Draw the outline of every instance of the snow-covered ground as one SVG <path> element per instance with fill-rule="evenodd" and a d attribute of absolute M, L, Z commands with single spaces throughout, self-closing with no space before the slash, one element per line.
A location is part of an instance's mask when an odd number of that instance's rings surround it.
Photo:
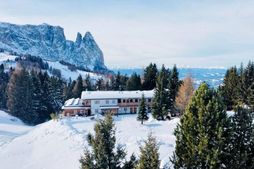
<path fill-rule="evenodd" d="M 29 130 L 34 128 L 26 125 L 17 118 L 13 117 L 2 111 L 0 111 L 0 147 L 1 147 L 5 144 L 10 142 L 13 139 L 19 136 L 23 135 L 29 131 Z"/>
<path fill-rule="evenodd" d="M 57 61 L 53 62 L 54 61 L 46 61 L 44 62 L 48 62 L 49 66 L 53 67 L 51 68 L 59 69 L 61 72 L 62 77 L 67 80 L 70 78 L 75 81 L 80 74 L 84 79 L 88 74 L 93 82 L 99 79 L 100 78 L 105 78 L 105 77 L 99 74 L 94 73 L 80 70 L 72 71 L 68 69 L 68 66 L 62 64 Z M 18 56 L 8 54 L 7 52 L 0 52 L 0 64 L 4 64 L 6 69 L 8 69 L 11 67 L 15 67 L 16 65 L 15 58 Z"/>
<path fill-rule="evenodd" d="M 15 60 L 16 56 L 12 55 L 10 55 L 7 53 L 0 53 L 0 62 L 1 62 L 9 60 Z"/>
<path fill-rule="evenodd" d="M 89 132 L 93 133 L 93 128 L 96 121 L 90 119 L 91 117 L 66 118 L 58 121 L 49 121 L 34 127 L 24 126 L 20 121 L 16 121 L 15 125 L 8 128 L 7 126 L 3 127 L 4 124 L 9 124 L 12 118 L 4 112 L 0 112 L 2 117 L 0 123 L 0 132 L 2 135 L 0 141 L 4 140 L 5 144 L 0 145 L 0 163 L 4 168 L 13 169 L 17 168 L 22 169 L 76 169 L 80 167 L 79 161 L 84 149 L 87 145 L 86 137 Z M 143 143 L 143 140 L 147 138 L 148 133 L 152 132 L 156 137 L 160 147 L 159 151 L 161 160 L 163 165 L 169 161 L 169 156 L 172 155 L 175 145 L 175 139 L 173 132 L 179 120 L 178 118 L 168 121 L 159 121 L 151 119 L 142 126 L 136 119 L 136 115 L 124 115 L 122 116 L 114 117 L 116 126 L 116 133 L 117 143 L 125 146 L 129 156 L 134 152 L 137 156 L 139 152 L 139 145 Z M 8 134 L 5 134 L 5 130 L 11 133 L 15 132 L 19 134 L 14 136 L 10 139 L 8 138 Z"/>
<path fill-rule="evenodd" d="M 47 61 L 50 67 L 51 66 L 53 68 L 61 70 L 61 73 L 63 77 L 64 78 L 68 80 L 70 77 L 73 80 L 77 79 L 80 74 L 84 79 L 87 75 L 89 75 L 92 80 L 96 80 L 100 78 L 103 78 L 103 76 L 99 75 L 98 74 L 84 71 L 81 70 L 71 71 L 67 68 L 69 67 L 58 62 Z"/>

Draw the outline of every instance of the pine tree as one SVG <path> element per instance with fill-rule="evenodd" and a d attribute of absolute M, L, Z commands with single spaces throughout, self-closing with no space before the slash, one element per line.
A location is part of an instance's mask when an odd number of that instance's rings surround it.
<path fill-rule="evenodd" d="M 239 106 L 238 105 L 234 111 L 235 113 L 231 118 L 230 129 L 230 139 L 226 142 L 228 142 L 227 151 L 227 155 L 226 157 L 227 163 L 225 163 L 226 168 L 231 169 L 241 169 L 254 168 L 254 140 L 253 133 L 254 129 L 253 120 L 253 113 L 249 110 L 243 108 Z"/>
<path fill-rule="evenodd" d="M 96 82 L 96 90 L 100 90 L 98 91 L 102 90 L 106 90 L 104 89 L 106 88 L 104 84 L 104 80 L 101 78 L 99 78 Z"/>
<path fill-rule="evenodd" d="M 176 141 L 176 146 L 174 154 L 172 161 L 175 168 L 223 168 L 224 163 L 223 159 L 225 152 L 226 146 L 224 142 L 228 139 L 228 119 L 226 114 L 225 107 L 220 96 L 214 90 L 209 88 L 207 84 L 202 83 L 192 98 L 190 103 L 187 107 L 186 111 L 181 118 L 180 123 L 177 127 L 175 131 Z"/>
<path fill-rule="evenodd" d="M 115 149 L 116 140 L 115 135 L 115 126 L 111 115 L 107 115 L 104 120 L 101 120 L 96 124 L 94 128 L 95 134 L 94 136 L 90 134 L 88 136 L 88 142 L 92 149 L 92 151 L 93 152 L 85 151 L 84 156 L 80 159 L 82 169 L 94 169 L 92 168 L 101 169 L 115 169 L 120 168 L 123 164 L 123 159 L 125 159 L 126 154 L 122 147 L 118 146 L 116 152 Z"/>
<path fill-rule="evenodd" d="M 79 160 L 81 164 L 81 169 L 99 169 L 99 167 L 96 167 L 98 166 L 94 163 L 95 159 L 95 156 L 92 154 L 91 153 L 88 149 L 85 149 L 83 157 L 82 156 L 80 160 Z"/>
<path fill-rule="evenodd" d="M 160 120 L 164 120 L 167 115 L 168 115 L 169 103 L 169 91 L 167 87 L 168 87 L 169 71 L 163 65 L 161 70 L 158 75 L 156 81 L 156 85 L 153 102 L 152 109 L 152 114 L 154 118 Z"/>
<path fill-rule="evenodd" d="M 117 91 L 120 90 L 121 90 L 121 75 L 119 71 L 118 72 L 114 79 L 112 86 L 113 90 Z"/>
<path fill-rule="evenodd" d="M 38 113 L 34 109 L 36 105 L 33 99 L 34 94 L 34 87 L 32 79 L 29 73 L 25 69 L 25 73 L 23 79 L 22 79 L 24 87 L 23 90 L 24 88 L 23 94 L 24 92 L 23 99 L 23 107 L 25 111 L 23 116 L 21 117 L 24 119 L 22 119 L 25 123 L 35 125 L 33 124 L 37 124 L 38 117 Z"/>
<path fill-rule="evenodd" d="M 194 87 L 193 80 L 190 76 L 186 76 L 188 77 L 185 77 L 182 84 L 179 89 L 176 99 L 176 106 L 181 115 L 183 114 L 191 98 L 194 93 Z"/>
<path fill-rule="evenodd" d="M 11 115 L 12 115 L 19 118 L 26 123 L 30 124 L 34 124 L 34 123 L 33 119 L 36 118 L 34 113 L 32 111 L 32 103 L 31 105 L 32 99 L 32 83 L 28 73 L 24 68 L 17 65 L 17 66 L 9 81 L 7 90 L 8 100 L 7 105 Z"/>
<path fill-rule="evenodd" d="M 241 92 L 240 94 L 242 95 L 242 99 L 244 104 L 248 105 L 248 99 L 250 86 L 254 83 L 254 62 L 249 62 L 245 69 L 244 68 L 242 76 L 241 79 L 242 77 L 242 82 L 240 88 L 241 86 Z"/>
<path fill-rule="evenodd" d="M 107 80 L 105 84 L 105 91 L 107 91 L 111 90 L 112 87 L 110 85 L 110 81 Z"/>
<path fill-rule="evenodd" d="M 50 84 L 50 79 L 47 73 L 48 72 L 41 73 L 43 72 L 39 72 L 38 77 L 40 80 L 42 93 L 41 102 L 41 111 L 44 113 L 40 113 L 40 119 L 44 120 L 50 119 L 50 115 L 53 111 L 54 113 L 54 109 L 51 102 L 52 98 L 51 99 Z"/>
<path fill-rule="evenodd" d="M 141 80 L 140 76 L 135 73 L 134 72 L 128 80 L 127 79 L 127 84 L 126 86 L 127 90 L 141 90 L 142 86 L 141 85 Z"/>
<path fill-rule="evenodd" d="M 239 76 L 236 67 L 231 67 L 233 68 L 228 69 L 225 75 L 223 82 L 223 84 L 220 88 L 223 98 L 228 110 L 232 110 L 235 105 L 237 104 L 238 100 L 238 94 L 239 80 Z"/>
<path fill-rule="evenodd" d="M 155 88 L 156 86 L 156 82 L 157 72 L 158 72 L 156 64 L 154 64 L 150 63 L 149 66 L 147 66 L 144 70 L 144 81 L 142 85 L 142 89 L 145 90 L 151 90 Z"/>
<path fill-rule="evenodd" d="M 241 65 L 238 71 L 239 79 L 236 93 L 237 97 L 237 105 L 240 104 L 244 104 L 245 99 L 244 92 L 245 94 L 244 83 L 244 67 L 242 62 Z"/>
<path fill-rule="evenodd" d="M 135 156 L 136 155 L 132 154 L 129 161 L 126 161 L 123 166 L 122 169 L 136 169 L 136 168 L 138 161 Z"/>
<path fill-rule="evenodd" d="M 121 75 L 120 78 L 120 85 L 119 90 L 122 91 L 127 89 L 127 83 L 128 79 L 129 79 L 127 75 L 125 74 L 126 75 Z"/>
<path fill-rule="evenodd" d="M 50 76 L 49 83 L 49 101 L 53 110 L 54 113 L 58 113 L 61 109 L 61 108 L 63 105 L 64 100 L 63 99 L 63 84 L 62 80 L 57 77 L 53 77 L 55 76 L 51 77 Z M 51 111 L 50 115 L 52 113 Z"/>
<path fill-rule="evenodd" d="M 34 124 L 38 124 L 43 122 L 46 120 L 40 118 L 40 114 L 43 114 L 44 112 L 43 106 L 41 101 L 42 99 L 43 94 L 42 92 L 40 80 L 38 77 L 38 75 L 33 69 L 31 72 L 31 81 L 32 87 L 31 86 L 32 97 L 30 105 L 31 103 L 31 108 L 30 113 L 35 115 L 34 116 L 33 119 L 30 120 L 33 121 Z"/>
<path fill-rule="evenodd" d="M 116 84 L 116 80 L 115 75 L 112 75 L 111 74 L 109 83 L 110 89 L 111 90 L 115 91 Z"/>
<path fill-rule="evenodd" d="M 144 94 L 143 94 L 140 102 L 138 114 L 137 119 L 138 120 L 142 121 L 141 122 L 142 125 L 143 123 L 143 121 L 148 120 L 148 117 L 146 107 Z"/>
<path fill-rule="evenodd" d="M 94 90 L 93 89 L 93 88 L 91 80 L 90 75 L 87 75 L 85 79 L 85 90 L 90 91 Z"/>
<path fill-rule="evenodd" d="M 81 96 L 81 94 L 83 90 L 83 80 L 81 75 L 79 75 L 77 79 L 76 83 L 72 91 L 74 99 L 75 98 L 80 98 Z"/>
<path fill-rule="evenodd" d="M 179 79 L 179 75 L 176 65 L 174 65 L 172 71 L 170 73 L 168 88 L 169 90 L 169 109 L 168 107 L 170 114 L 171 112 L 171 116 L 175 116 L 176 114 L 175 101 L 179 88 L 180 87 L 182 82 Z"/>
<path fill-rule="evenodd" d="M 140 147 L 140 154 L 141 152 L 140 158 L 138 162 L 137 169 L 158 169 L 160 168 L 159 151 L 158 153 L 159 147 L 156 141 L 155 137 L 153 137 L 150 133 L 146 142 L 145 140 L 145 145 L 142 147 Z"/>
<path fill-rule="evenodd" d="M 64 96 L 64 100 L 67 100 L 73 97 L 72 90 L 73 90 L 72 81 L 70 77 L 68 81 L 68 82 L 64 84 L 63 94 Z"/>
<path fill-rule="evenodd" d="M 248 99 L 248 104 L 252 111 L 254 112 L 254 83 L 249 87 L 248 92 L 249 90 Z"/>
<path fill-rule="evenodd" d="M 0 66 L 0 97 L 1 95 L 0 100 L 0 108 L 7 108 L 7 97 L 6 90 L 9 79 L 9 78 L 8 74 L 4 72 L 4 66 L 2 63 Z"/>

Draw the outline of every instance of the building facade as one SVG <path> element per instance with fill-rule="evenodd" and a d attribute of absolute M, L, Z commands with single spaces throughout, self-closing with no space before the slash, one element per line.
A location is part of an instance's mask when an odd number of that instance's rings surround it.
<path fill-rule="evenodd" d="M 82 92 L 81 98 L 79 99 L 71 99 L 66 101 L 62 109 L 63 109 L 63 115 L 67 116 L 80 115 L 88 116 L 89 115 L 110 113 L 118 115 L 123 114 L 134 114 L 138 112 L 138 110 L 142 95 L 144 94 L 145 99 L 147 107 L 147 111 L 150 112 L 154 93 L 153 89 L 149 91 L 86 91 Z"/>

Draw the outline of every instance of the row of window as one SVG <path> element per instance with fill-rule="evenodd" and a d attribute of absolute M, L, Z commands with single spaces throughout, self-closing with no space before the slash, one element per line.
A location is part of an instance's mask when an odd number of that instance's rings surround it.
<path fill-rule="evenodd" d="M 118 99 L 118 103 L 137 103 L 141 101 L 141 99 Z M 150 103 L 151 101 L 152 103 L 152 99 L 148 98 L 150 99 L 146 99 L 146 101 Z"/>
<path fill-rule="evenodd" d="M 100 104 L 100 100 L 96 100 L 95 103 L 96 104 Z M 106 104 L 110 104 L 110 100 L 106 100 L 106 102 L 105 100 Z M 113 99 L 111 103 L 114 104 L 117 102 L 114 100 Z"/>
<path fill-rule="evenodd" d="M 118 103 L 137 103 L 141 101 L 141 99 L 118 99 Z M 150 98 L 145 100 L 150 103 L 151 101 L 152 103 L 152 99 Z M 96 104 L 100 104 L 100 100 L 96 100 L 95 103 Z M 106 104 L 110 104 L 110 100 L 106 100 L 106 102 L 105 100 Z M 117 102 L 114 100 L 113 99 L 111 103 L 114 104 Z"/>
<path fill-rule="evenodd" d="M 127 110 L 129 113 L 137 113 L 138 107 L 129 107 L 129 112 L 127 107 L 124 107 L 123 110 L 126 114 Z M 147 106 L 147 111 L 150 112 L 151 112 L 151 107 L 149 106 Z M 99 111 L 99 109 L 95 109 L 95 113 L 98 113 Z M 109 109 L 108 111 L 110 111 Z M 113 110 L 112 109 L 112 111 L 113 111 Z M 115 110 L 114 109 L 114 111 L 115 111 Z"/>

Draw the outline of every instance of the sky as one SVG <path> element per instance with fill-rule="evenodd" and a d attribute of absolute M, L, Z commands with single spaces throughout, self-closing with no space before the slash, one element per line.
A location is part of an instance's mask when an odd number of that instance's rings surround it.
<path fill-rule="evenodd" d="M 58 25 L 64 28 L 66 38 L 70 40 L 75 40 L 78 31 L 83 35 L 86 31 L 90 31 L 104 54 L 105 65 L 111 68 L 142 68 L 152 62 L 160 65 L 164 64 L 169 67 L 175 64 L 179 67 L 228 67 L 238 65 L 242 62 L 245 64 L 254 57 L 254 0 L 248 0 L 241 1 L 237 0 L 164 0 L 7 0 L 0 0 L 0 21 L 18 24 L 38 24 L 47 23 L 53 25 Z"/>

